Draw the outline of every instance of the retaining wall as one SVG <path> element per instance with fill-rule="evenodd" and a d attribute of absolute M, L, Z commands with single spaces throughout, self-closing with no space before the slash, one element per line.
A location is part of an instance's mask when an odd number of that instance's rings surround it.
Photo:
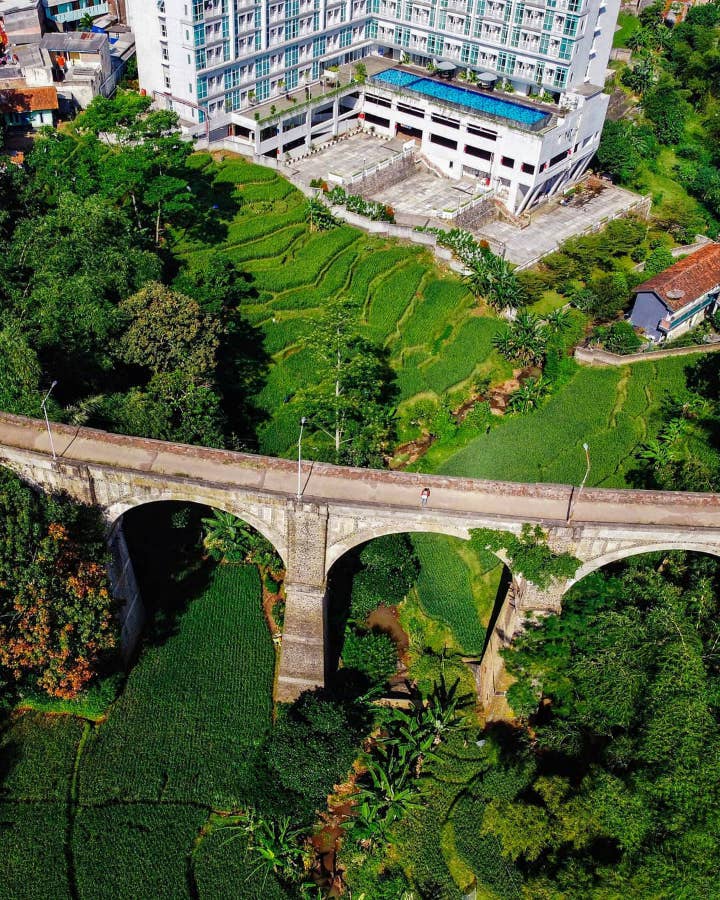
<path fill-rule="evenodd" d="M 417 171 L 418 163 L 413 153 L 405 156 L 399 156 L 397 160 L 392 160 L 387 166 L 377 167 L 375 171 L 354 182 L 343 185 L 350 194 L 359 194 L 367 199 L 373 199 L 372 194 L 381 193 L 390 187 L 404 180 Z"/>
<path fill-rule="evenodd" d="M 581 364 L 593 366 L 618 366 L 636 362 L 679 356 L 694 355 L 702 353 L 720 352 L 720 342 L 707 344 L 653 351 L 647 351 L 624 355 L 617 354 L 595 348 L 577 347 L 574 354 L 575 359 Z"/>

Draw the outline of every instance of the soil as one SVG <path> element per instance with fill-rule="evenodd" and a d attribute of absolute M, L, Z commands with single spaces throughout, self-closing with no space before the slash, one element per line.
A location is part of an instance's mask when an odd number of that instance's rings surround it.
<path fill-rule="evenodd" d="M 435 440 L 435 435 L 425 434 L 420 438 L 406 443 L 396 448 L 394 455 L 395 458 L 407 455 L 407 459 L 403 459 L 401 463 L 397 463 L 391 468 L 400 469 L 406 467 L 424 455 Z"/>
<path fill-rule="evenodd" d="M 262 606 L 264 615 L 270 632 L 273 637 L 281 633 L 282 629 L 277 624 L 273 615 L 273 607 L 279 600 L 284 600 L 284 588 L 281 581 L 278 593 L 271 593 L 265 586 L 264 570 L 261 569 L 262 597 Z"/>
<path fill-rule="evenodd" d="M 408 636 L 400 624 L 398 610 L 396 606 L 390 606 L 381 605 L 372 612 L 368 618 L 367 623 L 369 627 L 378 629 L 388 634 L 393 640 L 397 646 L 399 655 L 402 660 L 409 648 L 409 640 Z"/>
<path fill-rule="evenodd" d="M 531 377 L 536 377 L 540 374 L 540 370 L 532 365 L 523 369 L 514 370 L 512 377 L 496 387 L 489 390 L 485 399 L 490 403 L 491 411 L 494 415 L 503 415 L 507 408 L 510 397 L 522 384 L 526 380 Z"/>

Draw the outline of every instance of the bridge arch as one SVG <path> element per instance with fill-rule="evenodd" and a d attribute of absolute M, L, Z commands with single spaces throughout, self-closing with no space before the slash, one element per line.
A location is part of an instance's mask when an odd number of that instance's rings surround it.
<path fill-rule="evenodd" d="M 166 502 L 176 502 L 206 506 L 235 516 L 253 528 L 271 543 L 287 568 L 288 563 L 287 536 L 255 512 L 239 504 L 233 503 L 230 496 L 225 500 L 213 494 L 204 495 L 193 488 L 192 495 L 181 490 L 156 491 L 150 496 L 129 495 L 105 507 L 105 518 L 111 528 L 126 512 L 144 505 Z"/>
<path fill-rule="evenodd" d="M 671 542 L 651 543 L 616 549 L 584 562 L 576 572 L 572 579 L 569 579 L 563 589 L 563 594 L 592 572 L 596 571 L 609 564 L 644 554 L 674 551 L 682 551 L 703 554 L 720 557 L 720 545 L 703 544 L 682 542 Z"/>
<path fill-rule="evenodd" d="M 472 526 L 465 526 L 448 521 L 439 520 L 433 521 L 419 518 L 412 522 L 397 520 L 393 520 L 360 529 L 336 541 L 329 541 L 325 561 L 325 569 L 327 575 L 335 563 L 350 551 L 376 538 L 397 534 L 439 534 L 460 539 L 466 541 L 470 540 L 470 533 Z M 495 554 L 501 563 L 508 567 L 507 560 L 501 552 Z M 512 530 L 499 528 L 498 530 Z"/>

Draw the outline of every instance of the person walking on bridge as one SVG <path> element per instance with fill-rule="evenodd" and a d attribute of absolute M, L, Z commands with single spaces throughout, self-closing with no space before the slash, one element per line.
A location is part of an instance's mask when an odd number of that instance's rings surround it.
<path fill-rule="evenodd" d="M 421 507 L 425 508 L 428 502 L 430 494 L 430 489 L 425 486 L 421 492 Z"/>

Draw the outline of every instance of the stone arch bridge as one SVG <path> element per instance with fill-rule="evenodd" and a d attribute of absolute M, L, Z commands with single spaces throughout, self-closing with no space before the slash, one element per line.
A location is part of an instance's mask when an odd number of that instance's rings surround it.
<path fill-rule="evenodd" d="M 44 422 L 0 413 L 0 463 L 41 489 L 64 492 L 79 501 L 101 507 L 108 523 L 114 589 L 123 602 L 123 644 L 131 650 L 142 626 L 142 606 L 122 531 L 122 513 L 140 504 L 165 500 L 197 502 L 236 514 L 272 542 L 285 563 L 287 600 L 277 698 L 292 699 L 305 689 L 323 684 L 325 673 L 325 593 L 329 569 L 346 551 L 377 536 L 401 532 L 434 532 L 467 539 L 472 528 L 487 527 L 519 534 L 524 523 L 540 523 L 547 531 L 551 548 L 570 552 L 582 562 L 574 578 L 541 592 L 517 573 L 493 629 L 480 672 L 481 700 L 490 702 L 502 662 L 496 651 L 510 641 L 530 616 L 560 611 L 562 595 L 574 582 L 604 564 L 646 551 L 677 549 L 720 554 L 720 495 L 576 488 L 564 485 L 509 483 L 341 467 L 305 461 L 302 466 L 298 499 L 298 466 L 291 461 L 116 435 L 95 430 L 52 424 L 55 459 Z M 420 490 L 426 485 L 432 490 L 428 507 L 420 507 Z"/>

